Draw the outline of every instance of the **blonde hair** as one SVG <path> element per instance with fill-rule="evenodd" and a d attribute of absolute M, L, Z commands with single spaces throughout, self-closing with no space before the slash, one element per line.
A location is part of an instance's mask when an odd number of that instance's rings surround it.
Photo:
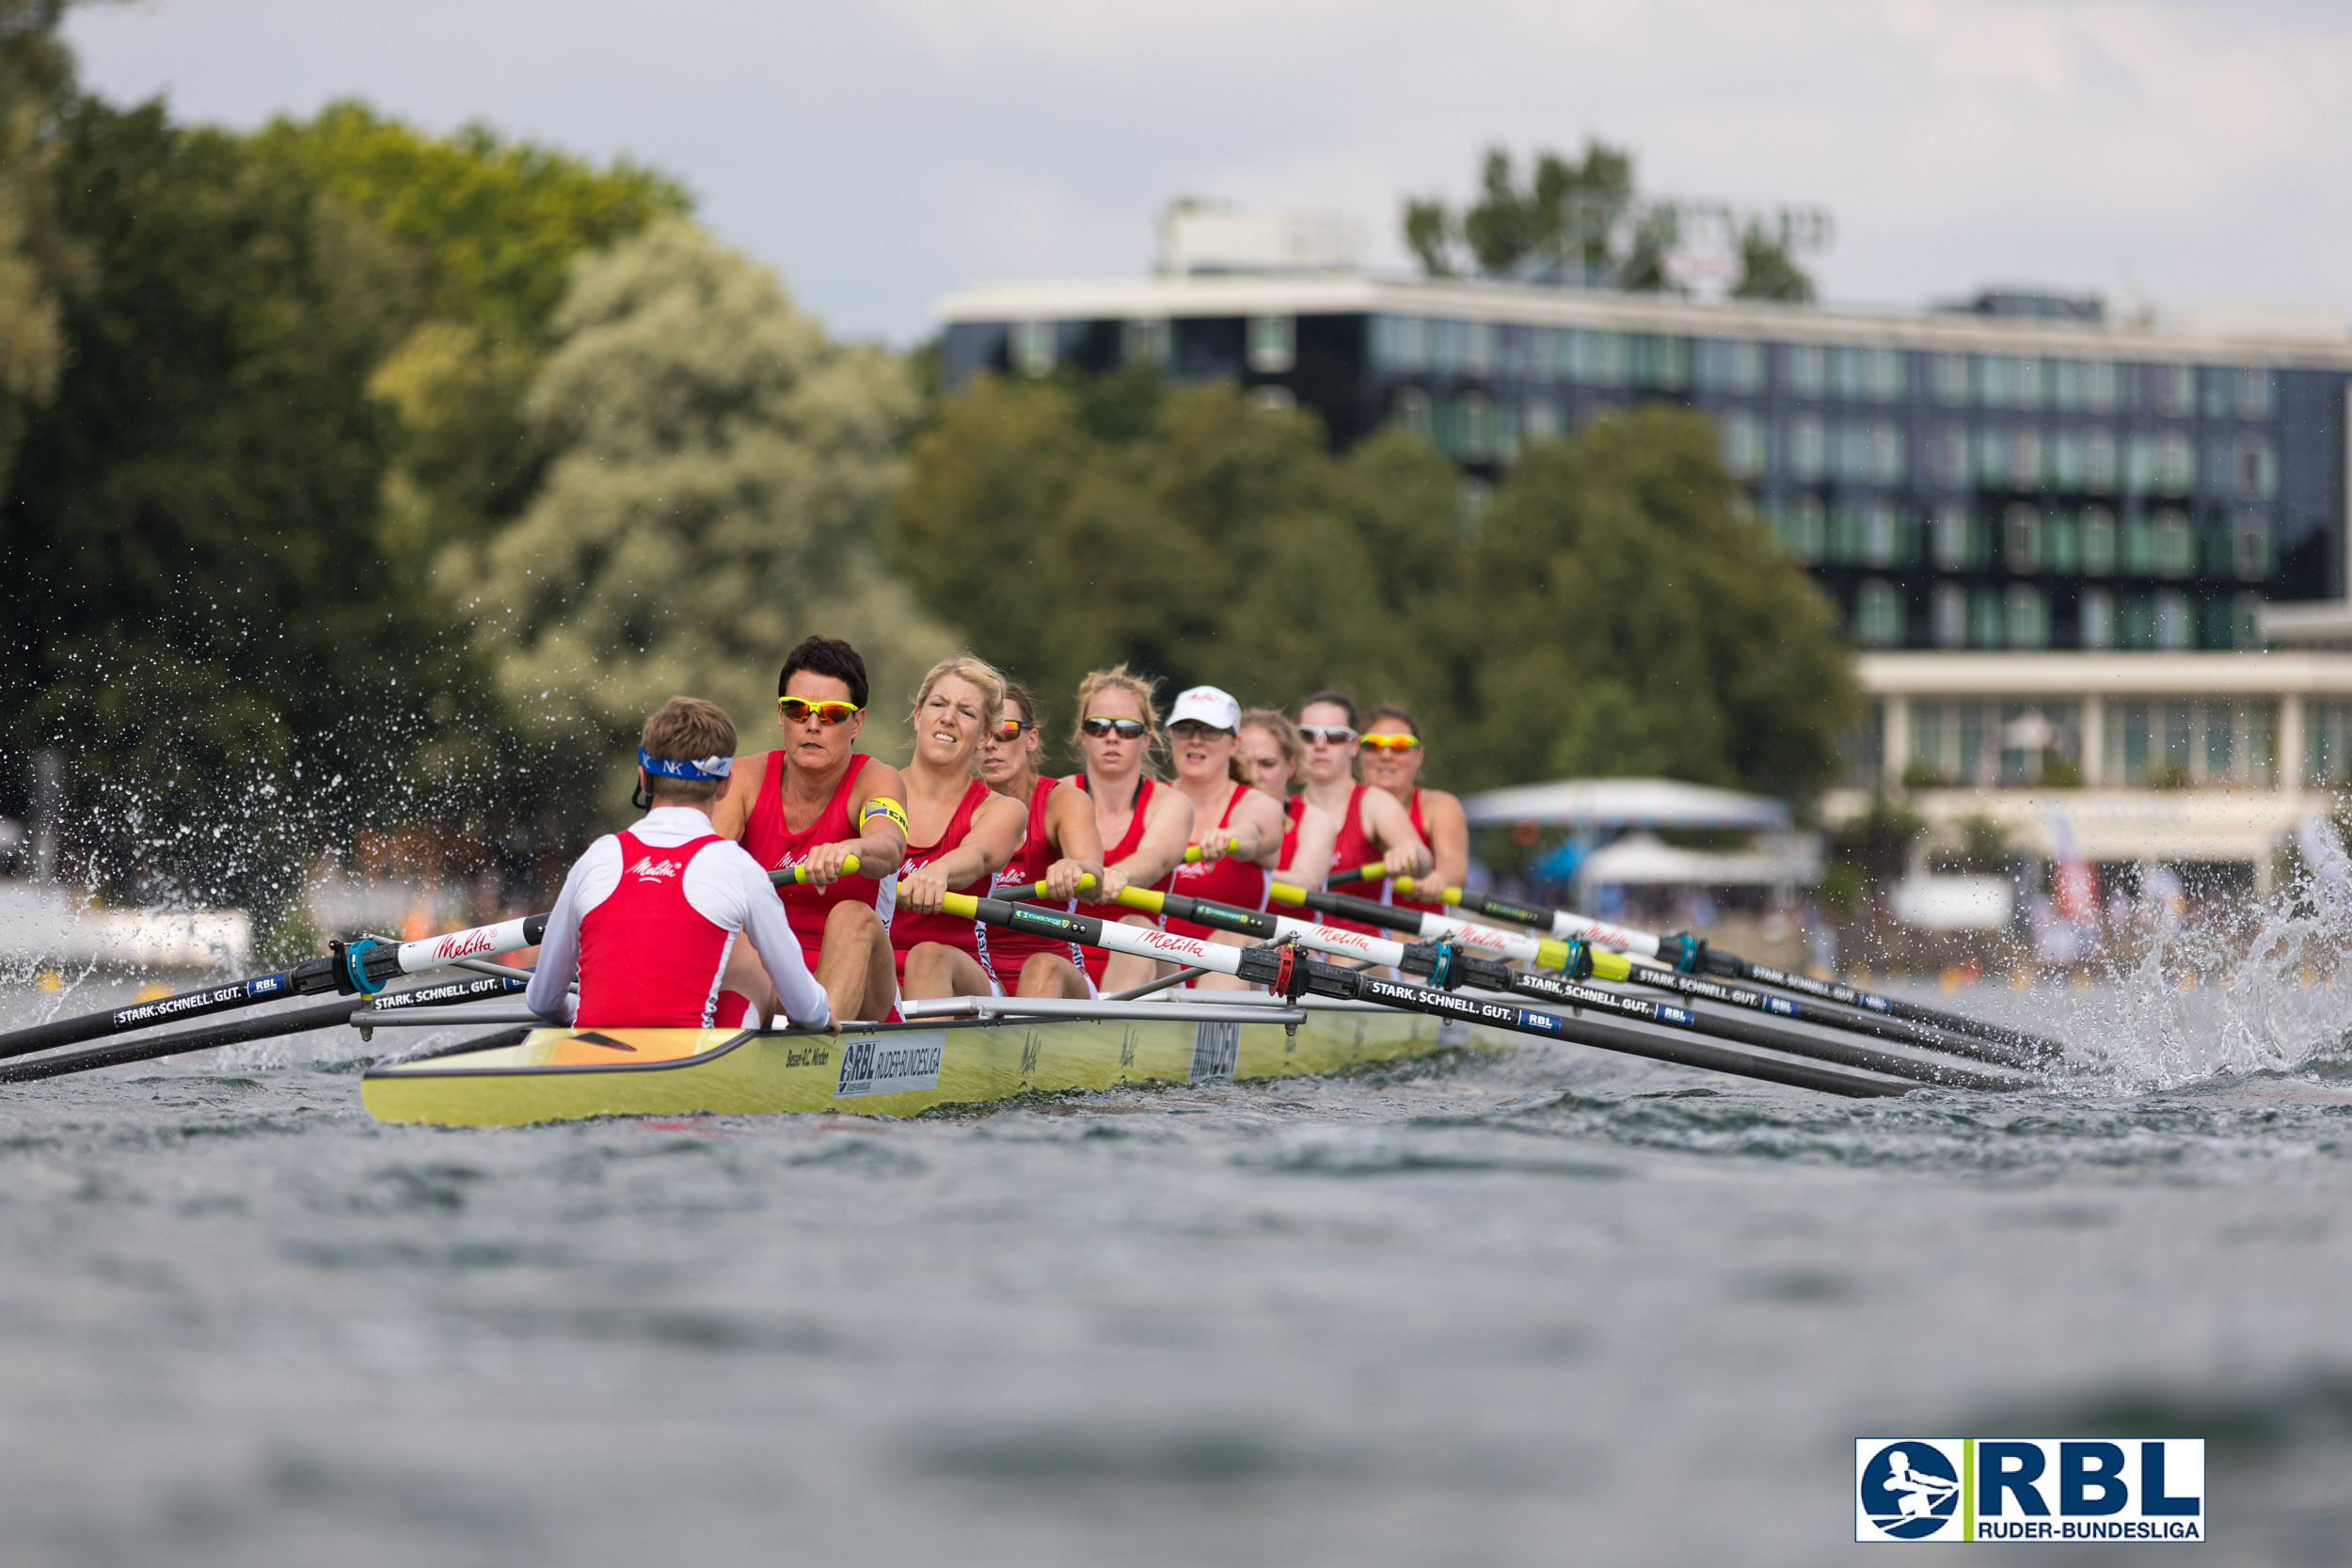
<path fill-rule="evenodd" d="M 739 741 L 736 727 L 726 713 L 712 703 L 689 696 L 673 696 L 646 721 L 641 732 L 641 747 L 658 761 L 697 761 L 713 756 L 733 757 Z M 693 803 L 714 800 L 720 784 L 718 780 L 684 780 L 648 774 L 647 796 Z"/>
<path fill-rule="evenodd" d="M 982 731 L 984 735 L 994 727 L 1001 716 L 1006 687 L 1005 677 L 994 667 L 967 652 L 940 660 L 927 673 L 915 693 L 910 712 L 910 721 L 917 720 L 924 705 L 940 681 L 950 676 L 960 677 L 978 689 L 983 697 Z"/>
<path fill-rule="evenodd" d="M 1274 738 L 1295 784 L 1303 774 L 1306 764 L 1306 749 L 1295 724 L 1281 711 L 1268 708 L 1251 708 L 1240 715 L 1239 729 L 1246 730 L 1255 728 L 1264 731 Z"/>
<path fill-rule="evenodd" d="M 1073 746 L 1083 746 L 1083 725 L 1093 699 L 1105 690 L 1119 691 L 1134 699 L 1148 728 L 1143 757 L 1143 775 L 1157 779 L 1157 752 L 1167 745 L 1154 698 L 1154 682 L 1133 672 L 1123 663 L 1108 669 L 1090 672 L 1083 678 L 1078 689 L 1076 708 L 1070 738 Z"/>

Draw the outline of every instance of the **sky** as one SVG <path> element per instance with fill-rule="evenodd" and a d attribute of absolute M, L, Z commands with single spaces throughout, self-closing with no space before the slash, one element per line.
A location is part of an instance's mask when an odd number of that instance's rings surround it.
<path fill-rule="evenodd" d="M 1814 268 L 1830 299 L 1911 306 L 1998 283 L 2133 292 L 2164 302 L 2244 301 L 2352 309 L 2352 184 L 2339 170 L 2352 133 L 2352 8 L 2312 0 L 1463 0 L 1414 5 L 1380 0 L 138 0 L 75 12 L 67 27 L 87 86 L 119 102 L 165 95 L 178 117 L 246 127 L 352 96 L 436 132 L 476 119 L 599 159 L 625 154 L 681 177 L 712 229 L 776 267 L 797 298 L 837 332 L 908 344 L 930 332 L 935 300 L 976 280 L 1140 275 L 1152 263 L 1155 215 L 1178 195 L 1351 215 L 1372 235 L 1374 262 L 1403 268 L 1397 213 L 1406 195 L 1466 196 L 1486 147 L 1576 149 L 1593 135 L 1630 148 L 1645 191 L 1751 206 L 1825 205 L 1837 237 Z"/>

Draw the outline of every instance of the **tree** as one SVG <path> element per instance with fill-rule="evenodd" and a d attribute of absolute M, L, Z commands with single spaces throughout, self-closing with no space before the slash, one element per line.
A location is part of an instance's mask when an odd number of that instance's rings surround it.
<path fill-rule="evenodd" d="M 879 518 L 900 472 L 895 445 L 917 404 L 903 366 L 877 348 L 837 346 L 790 303 L 771 273 L 681 218 L 667 218 L 608 252 L 580 257 L 551 325 L 555 346 L 531 389 L 524 413 L 556 453 L 541 492 L 518 519 L 480 545 L 445 552 L 437 578 L 453 602 L 473 608 L 501 690 L 528 730 L 571 758 L 577 778 L 628 752 L 646 712 L 680 691 L 717 701 L 735 715 L 749 745 L 772 727 L 773 673 L 791 643 L 815 631 L 858 643 L 874 676 L 867 749 L 889 753 L 899 747 L 899 704 L 953 641 L 882 568 L 874 541 Z M 574 816 L 598 808 L 581 798 Z"/>
<path fill-rule="evenodd" d="M 1816 298 L 1814 281 L 1793 261 L 1786 237 L 1768 234 L 1760 223 L 1749 223 L 1740 236 L 1740 274 L 1732 290 L 1733 296 L 1790 304 L 1809 304 Z"/>
<path fill-rule="evenodd" d="M 1447 660 L 1431 693 L 1431 745 L 1459 752 L 1469 785 L 1502 784 L 1560 775 L 1657 772 L 1804 800 L 1835 776 L 1836 735 L 1857 710 L 1856 689 L 1826 601 L 1756 520 L 1717 456 L 1712 422 L 1693 413 L 1655 404 L 1592 425 L 1573 442 L 1537 445 L 1497 493 L 1470 552 L 1466 583 L 1429 621 L 1454 629 Z"/>
<path fill-rule="evenodd" d="M 53 400 L 66 354 L 56 279 L 77 275 L 76 256 L 56 230 L 50 180 L 56 152 L 55 118 L 72 92 L 72 58 L 55 36 L 65 0 L 0 0 L 0 497 L 7 493 L 9 469 L 29 417 Z"/>

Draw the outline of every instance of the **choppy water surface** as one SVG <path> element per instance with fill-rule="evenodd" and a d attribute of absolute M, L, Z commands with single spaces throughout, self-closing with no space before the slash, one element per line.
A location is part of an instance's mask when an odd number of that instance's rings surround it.
<path fill-rule="evenodd" d="M 639 1121 L 482 1132 L 379 1128 L 359 1110 L 352 1034 L 0 1090 L 0 1558 L 12 1564 L 629 1562 L 834 1559 L 936 1563 L 1814 1562 L 1850 1551 L 1851 1438 L 1864 1434 L 2158 1433 L 2213 1438 L 2212 1560 L 2332 1563 L 2352 1531 L 2352 1071 L 2334 990 L 2272 979 L 2180 992 L 2175 982 L 1963 999 L 2068 1027 L 2097 1047 L 2067 1087 L 2005 1100 L 1941 1093 L 1857 1104 L 1543 1046 L 1354 1078 L 1088 1096 L 974 1117 L 896 1123 L 842 1117 Z M 8 1022 L 47 1005 L 20 986 L 0 997 Z"/>

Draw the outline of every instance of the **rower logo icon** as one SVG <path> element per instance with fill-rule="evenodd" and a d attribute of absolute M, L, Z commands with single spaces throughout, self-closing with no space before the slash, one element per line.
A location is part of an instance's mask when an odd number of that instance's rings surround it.
<path fill-rule="evenodd" d="M 651 856 L 644 856 L 628 868 L 628 874 L 648 881 L 658 881 L 677 876 L 679 868 L 678 863 L 669 860 L 655 861 Z"/>
<path fill-rule="evenodd" d="M 1936 1535 L 1952 1523 L 1963 1491 L 1956 1465 L 1936 1443 L 1925 1440 L 1904 1440 L 1883 1445 L 1864 1467 L 1858 1485 L 1860 1506 L 1871 1524 L 1887 1537 L 1899 1540 L 1918 1540 Z"/>

